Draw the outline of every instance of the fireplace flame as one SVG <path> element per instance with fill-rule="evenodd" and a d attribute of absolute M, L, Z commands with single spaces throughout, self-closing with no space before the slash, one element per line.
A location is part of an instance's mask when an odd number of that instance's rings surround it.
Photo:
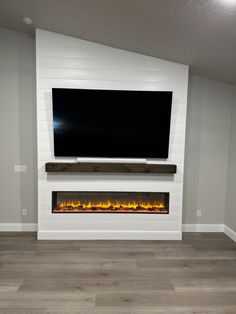
<path fill-rule="evenodd" d="M 109 200 L 101 202 L 94 202 L 90 201 L 86 202 L 67 200 L 69 201 L 59 201 L 55 207 L 54 212 L 94 212 L 98 211 L 111 212 L 130 212 L 134 211 L 139 212 L 163 212 L 167 211 L 166 207 L 164 203 L 160 201 L 148 202 L 127 202 L 113 201 Z"/>

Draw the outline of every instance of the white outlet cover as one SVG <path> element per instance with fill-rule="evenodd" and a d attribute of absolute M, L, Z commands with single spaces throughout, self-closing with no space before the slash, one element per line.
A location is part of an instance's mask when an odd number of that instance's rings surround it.
<path fill-rule="evenodd" d="M 27 172 L 27 165 L 15 165 L 14 167 L 14 171 L 19 173 L 20 172 Z"/>
<path fill-rule="evenodd" d="M 197 210 L 197 217 L 201 217 L 202 213 L 201 210 Z"/>
<path fill-rule="evenodd" d="M 22 209 L 22 214 L 23 216 L 27 216 L 27 209 Z"/>

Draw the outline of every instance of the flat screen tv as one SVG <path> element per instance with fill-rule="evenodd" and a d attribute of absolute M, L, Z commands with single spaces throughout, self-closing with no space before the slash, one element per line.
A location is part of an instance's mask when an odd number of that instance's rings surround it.
<path fill-rule="evenodd" d="M 87 157 L 134 158 L 168 158 L 170 123 L 172 99 L 172 92 L 166 91 L 137 91 L 115 90 L 73 89 L 52 88 L 53 106 L 54 146 L 54 156 Z"/>

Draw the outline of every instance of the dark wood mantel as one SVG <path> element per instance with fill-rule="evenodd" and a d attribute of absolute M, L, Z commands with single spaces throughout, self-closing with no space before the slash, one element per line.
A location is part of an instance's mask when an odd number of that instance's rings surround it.
<path fill-rule="evenodd" d="M 76 173 L 146 173 L 169 174 L 175 174 L 177 171 L 177 166 L 173 164 L 156 164 L 134 163 L 93 163 L 91 162 L 87 163 L 73 162 L 75 163 L 70 162 L 64 163 L 66 162 L 49 162 L 45 164 L 45 171 L 49 173 L 59 173 L 63 172 Z"/>

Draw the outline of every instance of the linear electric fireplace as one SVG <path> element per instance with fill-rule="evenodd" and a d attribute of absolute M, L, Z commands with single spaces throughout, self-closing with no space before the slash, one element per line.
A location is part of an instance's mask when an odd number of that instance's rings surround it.
<path fill-rule="evenodd" d="M 55 213 L 118 213 L 163 214 L 169 214 L 169 193 L 165 192 L 94 192 L 78 192 L 52 191 L 52 212 Z"/>

